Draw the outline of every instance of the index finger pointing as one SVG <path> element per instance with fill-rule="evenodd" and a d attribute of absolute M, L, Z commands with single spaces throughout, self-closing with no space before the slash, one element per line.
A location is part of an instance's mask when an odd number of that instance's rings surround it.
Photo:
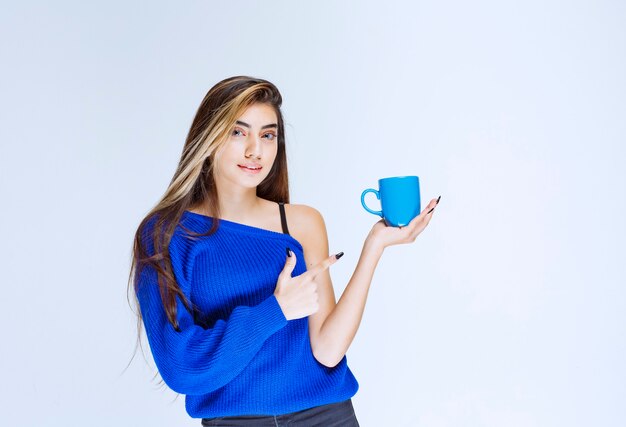
<path fill-rule="evenodd" d="M 307 270 L 306 274 L 315 277 L 320 273 L 327 269 L 339 259 L 345 253 L 341 252 L 335 255 L 331 255 L 314 266 L 311 269 Z"/>

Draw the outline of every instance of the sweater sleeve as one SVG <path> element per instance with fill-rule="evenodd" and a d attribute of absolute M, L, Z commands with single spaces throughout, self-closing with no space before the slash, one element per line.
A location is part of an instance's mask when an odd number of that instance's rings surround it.
<path fill-rule="evenodd" d="M 158 370 L 165 383 L 175 392 L 194 395 L 205 394 L 221 388 L 234 378 L 246 367 L 268 338 L 286 325 L 287 321 L 274 295 L 266 299 L 256 306 L 237 306 L 227 319 L 219 320 L 211 327 L 206 329 L 195 323 L 193 317 L 177 297 L 177 315 L 180 331 L 176 331 L 167 318 L 158 287 L 156 270 L 151 266 L 146 266 L 140 273 L 137 294 L 149 344 Z M 184 279 L 176 251 L 171 251 L 174 274 L 178 282 Z M 189 286 L 182 282 L 181 288 L 189 299 Z"/>

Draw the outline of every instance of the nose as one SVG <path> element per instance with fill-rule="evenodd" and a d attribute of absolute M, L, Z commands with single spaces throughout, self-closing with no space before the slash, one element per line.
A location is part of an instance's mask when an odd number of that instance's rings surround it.
<path fill-rule="evenodd" d="M 259 159 L 261 158 L 262 150 L 262 142 L 260 137 L 251 134 L 248 139 L 248 142 L 246 152 L 246 157 L 255 157 Z"/>

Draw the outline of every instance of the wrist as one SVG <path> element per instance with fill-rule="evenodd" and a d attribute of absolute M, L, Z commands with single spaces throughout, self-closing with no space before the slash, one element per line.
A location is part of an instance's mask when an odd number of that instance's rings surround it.
<path fill-rule="evenodd" d="M 380 257 L 384 251 L 384 246 L 378 242 L 368 237 L 365 241 L 363 248 L 363 252 L 371 253 L 372 254 Z"/>

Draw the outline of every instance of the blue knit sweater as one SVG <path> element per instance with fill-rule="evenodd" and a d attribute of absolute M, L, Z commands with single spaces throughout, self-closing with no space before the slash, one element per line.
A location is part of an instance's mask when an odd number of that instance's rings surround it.
<path fill-rule="evenodd" d="M 348 366 L 346 356 L 333 369 L 322 365 L 313 356 L 309 339 L 308 318 L 287 321 L 274 295 L 277 278 L 285 264 L 287 246 L 296 254 L 298 260 L 291 277 L 295 277 L 307 271 L 302 245 L 290 235 L 221 219 L 216 234 L 194 240 L 187 239 L 181 225 L 195 232 L 208 232 L 213 218 L 185 210 L 169 246 L 174 275 L 183 293 L 200 311 L 194 315 L 187 310 L 177 297 L 177 318 L 181 331 L 177 333 L 167 319 L 158 288 L 156 271 L 151 267 L 145 267 L 139 278 L 137 294 L 149 344 L 155 363 L 164 382 L 174 391 L 186 395 L 185 404 L 188 414 L 195 418 L 246 415 L 278 415 L 345 400 L 355 395 L 359 386 Z M 149 225 L 142 234 L 149 237 L 151 230 Z M 154 253 L 149 244 L 148 253 Z"/>

